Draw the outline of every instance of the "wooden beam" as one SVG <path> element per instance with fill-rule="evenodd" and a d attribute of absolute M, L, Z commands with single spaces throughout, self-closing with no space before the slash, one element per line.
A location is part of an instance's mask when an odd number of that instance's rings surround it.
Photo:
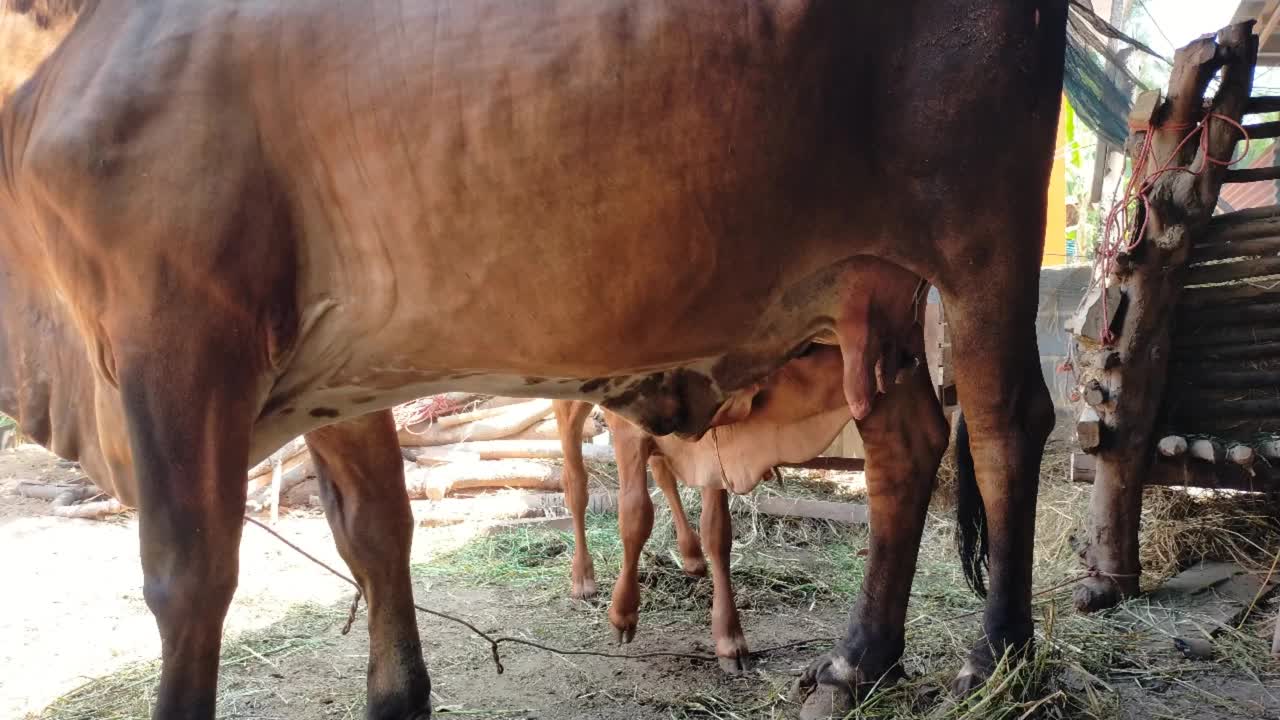
<path fill-rule="evenodd" d="M 1263 12 L 1258 18 L 1259 22 L 1264 23 L 1258 35 L 1258 40 L 1257 44 L 1259 48 L 1264 47 L 1277 26 L 1277 20 L 1280 20 L 1280 12 L 1277 12 L 1277 4 L 1276 0 L 1269 0 L 1264 7 Z"/>
<path fill-rule="evenodd" d="M 1198 310 L 1223 305 L 1256 302 L 1267 302 L 1280 301 L 1280 281 L 1261 283 L 1240 283 L 1231 285 L 1208 287 L 1188 288 L 1182 295 L 1178 304 L 1178 311 Z"/>
<path fill-rule="evenodd" d="M 1185 285 L 1189 286 L 1238 281 L 1268 276 L 1280 275 L 1280 256 L 1273 255 L 1264 257 L 1244 258 L 1234 262 L 1225 262 L 1191 267 L 1187 273 Z"/>
<path fill-rule="evenodd" d="M 1180 335 L 1189 330 L 1205 327 L 1214 328 L 1242 324 L 1259 324 L 1280 323 L 1280 301 L 1271 303 L 1258 303 L 1224 307 L 1208 307 L 1196 310 L 1182 310 L 1175 316 L 1175 334 Z"/>
<path fill-rule="evenodd" d="M 862 504 L 769 496 L 758 499 L 756 503 L 756 509 L 763 514 L 785 517 L 795 517 L 824 520 L 853 525 L 866 525 L 870 519 L 867 506 Z"/>
<path fill-rule="evenodd" d="M 780 463 L 777 467 L 854 472 L 860 472 L 865 470 L 865 459 L 861 458 L 831 457 L 817 457 L 805 462 L 795 463 Z"/>
<path fill-rule="evenodd" d="M 1267 122 L 1248 124 L 1244 126 L 1249 140 L 1267 139 L 1280 137 L 1280 121 Z"/>
<path fill-rule="evenodd" d="M 1243 228 L 1232 240 L 1208 242 L 1194 245 L 1190 254 L 1189 262 L 1193 264 L 1213 261 L 1280 254 L 1280 223 L 1265 223 L 1267 224 L 1248 228 L 1248 236 Z"/>
<path fill-rule="evenodd" d="M 1276 357 L 1280 356 L 1280 342 L 1262 342 L 1255 343 L 1201 347 L 1187 347 L 1175 349 L 1173 361 L 1192 359 L 1215 359 L 1219 360 L 1238 359 L 1256 359 Z"/>
<path fill-rule="evenodd" d="M 1186 331 L 1178 330 L 1174 338 L 1175 355 L 1182 348 L 1208 348 L 1212 346 L 1236 345 L 1274 341 L 1280 340 L 1280 327 L 1261 327 L 1254 325 L 1228 326 L 1214 330 Z"/>
<path fill-rule="evenodd" d="M 1280 112 L 1280 96 L 1254 96 L 1250 98 L 1246 104 L 1245 114 L 1263 114 L 1275 112 Z"/>
<path fill-rule="evenodd" d="M 1187 388 L 1228 389 L 1280 388 L 1280 369 L 1265 370 L 1245 369 L 1217 369 L 1205 366 L 1197 366 L 1185 367 L 1176 365 L 1171 368 L 1171 373 L 1167 393 L 1180 392 Z"/>
<path fill-rule="evenodd" d="M 1223 182 L 1228 183 L 1244 183 L 1275 180 L 1280 178 L 1280 167 L 1273 166 L 1269 167 L 1265 167 L 1234 169 L 1230 169 L 1225 172 Z"/>
<path fill-rule="evenodd" d="M 1233 464 L 1212 464 L 1200 462 L 1185 462 L 1181 460 L 1158 457 L 1153 461 L 1143 484 L 1147 486 L 1180 487 L 1189 487 L 1257 492 L 1280 492 L 1280 483 L 1270 471 L 1250 475 L 1241 466 Z M 1093 484 L 1096 474 L 1095 458 L 1083 453 L 1076 453 L 1072 455 L 1071 474 L 1073 482 Z"/>

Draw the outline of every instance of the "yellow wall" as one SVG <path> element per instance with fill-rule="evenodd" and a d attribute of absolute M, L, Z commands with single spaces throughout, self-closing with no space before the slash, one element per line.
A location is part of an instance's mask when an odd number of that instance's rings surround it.
<path fill-rule="evenodd" d="M 1066 265 L 1066 137 L 1065 114 L 1060 112 L 1054 161 L 1048 191 L 1048 203 L 1043 266 Z"/>

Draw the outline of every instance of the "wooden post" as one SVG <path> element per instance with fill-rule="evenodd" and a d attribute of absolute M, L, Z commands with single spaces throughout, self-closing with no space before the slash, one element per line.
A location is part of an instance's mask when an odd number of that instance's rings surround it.
<path fill-rule="evenodd" d="M 1166 96 L 1150 93 L 1139 101 L 1129 125 L 1140 135 L 1130 146 L 1135 152 L 1149 144 L 1147 161 L 1139 173 L 1147 203 L 1136 202 L 1138 218 L 1119 240 L 1122 247 L 1134 246 L 1115 258 L 1096 297 L 1108 298 L 1106 315 L 1084 307 L 1075 322 L 1075 367 L 1082 394 L 1102 403 L 1087 407 L 1099 416 L 1099 443 L 1092 449 L 1096 462 L 1085 563 L 1100 574 L 1087 580 L 1075 592 L 1075 606 L 1084 611 L 1102 609 L 1138 592 L 1138 533 L 1142 488 L 1156 449 L 1153 435 L 1164 392 L 1174 314 L 1184 282 L 1190 247 L 1211 217 L 1227 168 L 1204 160 L 1202 146 L 1214 160 L 1232 158 L 1239 133 L 1229 122 L 1211 119 L 1205 122 L 1206 142 L 1182 142 L 1206 116 L 1205 91 L 1217 71 L 1222 70 L 1219 88 L 1209 105 L 1211 112 L 1239 121 L 1249 100 L 1257 47 L 1251 21 L 1226 28 L 1215 37 L 1199 38 L 1177 52 Z M 1191 168 L 1197 172 L 1160 171 L 1167 166 Z M 1210 459 L 1221 459 L 1212 446 L 1204 449 Z M 1099 322 L 1108 324 L 1111 333 L 1100 332 Z"/>

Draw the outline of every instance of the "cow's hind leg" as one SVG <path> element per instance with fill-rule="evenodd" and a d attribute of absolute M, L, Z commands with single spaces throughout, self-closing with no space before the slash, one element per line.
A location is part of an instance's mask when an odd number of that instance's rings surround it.
<path fill-rule="evenodd" d="M 1043 447 L 1055 421 L 1053 407 L 1040 367 L 1035 335 L 1036 277 L 1034 264 L 1029 263 L 1028 273 L 1011 278 L 1011 289 L 986 281 L 957 298 L 944 292 L 952 338 L 957 385 L 967 427 L 974 470 L 985 513 L 988 536 L 990 580 L 983 620 L 985 633 L 972 650 L 952 689 L 959 693 L 968 692 L 988 678 L 999 658 L 1007 653 L 1021 653 L 1030 647 L 1033 636 L 1031 597 L 1036 498 Z M 975 577 L 981 568 L 980 563 L 968 563 Z"/>
<path fill-rule="evenodd" d="M 564 458 L 562 475 L 566 504 L 572 516 L 575 541 L 571 570 L 571 598 L 585 600 L 595 597 L 597 593 L 593 562 L 586 538 L 586 512 L 588 504 L 588 490 L 586 470 L 582 454 L 582 431 L 583 425 L 591 410 L 591 404 L 586 402 L 557 400 L 553 402 L 558 434 Z"/>
<path fill-rule="evenodd" d="M 729 512 L 728 491 L 719 487 L 707 487 L 702 489 L 702 508 L 701 521 L 702 533 L 710 561 L 714 583 L 711 616 L 713 638 L 720 667 L 729 674 L 738 674 L 749 669 L 749 652 L 738 614 L 730 570 L 730 557 L 733 535 L 732 524 Z"/>
<path fill-rule="evenodd" d="M 674 474 L 664 458 L 655 456 L 650 463 L 655 483 L 662 490 L 671 510 L 677 545 L 681 554 L 683 570 L 688 575 L 699 577 L 705 576 L 707 572 L 707 563 L 702 550 L 702 542 L 698 534 L 690 525 L 680 496 L 678 484 Z"/>
<path fill-rule="evenodd" d="M 322 501 L 338 549 L 359 584 L 367 604 L 370 649 L 367 680 L 368 702 L 366 716 L 371 720 L 421 720 L 430 717 L 430 683 L 422 653 L 415 612 L 409 565 L 413 524 L 394 422 L 389 411 L 381 411 L 312 431 L 305 436 L 315 462 Z"/>
<path fill-rule="evenodd" d="M 870 519 L 870 537 L 867 567 L 861 591 L 851 614 L 845 637 L 826 655 L 813 662 L 797 682 L 797 699 L 803 701 L 802 718 L 843 717 L 854 705 L 860 693 L 879 683 L 895 679 L 901 672 L 898 664 L 904 648 L 906 611 L 927 510 L 938 466 L 948 443 L 948 428 L 932 386 L 927 368 L 921 364 L 877 402 L 872 413 L 857 425 L 865 446 Z"/>
<path fill-rule="evenodd" d="M 632 641 L 637 628 L 640 600 L 640 588 L 638 574 L 639 559 L 653 527 L 653 507 L 646 482 L 646 465 L 653 446 L 652 438 L 642 430 L 629 422 L 610 413 L 605 413 L 613 439 L 619 479 L 619 527 L 623 545 L 623 563 L 614 588 L 608 615 L 614 630 L 615 640 L 620 643 Z"/>
<path fill-rule="evenodd" d="M 155 720 L 210 720 L 214 718 L 222 625 L 237 585 L 239 548 L 246 495 L 245 472 L 248 460 L 250 431 L 256 411 L 252 375 L 228 343 L 195 339 L 180 332 L 166 333 L 162 323 L 150 325 L 151 335 L 183 348 L 181 355 L 146 351 L 119 356 L 120 386 L 138 484 L 139 530 L 145 601 L 155 617 L 161 639 L 162 665 L 153 714 Z"/>

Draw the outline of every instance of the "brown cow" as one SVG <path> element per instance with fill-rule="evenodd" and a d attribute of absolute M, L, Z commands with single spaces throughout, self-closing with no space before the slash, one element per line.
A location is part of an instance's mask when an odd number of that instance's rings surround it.
<path fill-rule="evenodd" d="M 292 437 L 430 393 L 451 389 L 596 402 L 653 433 L 692 436 L 747 415 L 760 381 L 818 337 L 833 334 L 843 350 L 843 391 L 855 419 L 873 421 L 900 393 L 877 400 L 877 370 L 898 358 L 893 336 L 872 323 L 856 269 L 876 257 L 939 287 L 952 322 L 956 378 L 990 526 L 990 588 L 984 630 L 956 684 L 964 690 L 986 676 L 997 654 L 1031 641 L 1030 568 L 1038 465 L 1053 415 L 1034 343 L 1035 298 L 1065 41 L 1066 0 L 949 0 L 928 4 L 837 0 L 751 0 L 745 6 L 648 0 L 554 0 L 231 2 L 89 0 L 69 36 L 0 110 L 0 248 L 5 306 L 59 320 L 86 361 L 97 414 L 124 422 L 131 468 L 119 493 L 137 498 L 146 599 L 160 626 L 163 662 L 154 716 L 203 720 L 213 716 L 222 621 L 235 589 L 246 468 Z M 868 580 L 844 640 L 803 677 L 806 717 L 847 708 L 861 685 L 897 665 L 910 564 L 892 556 L 896 537 L 872 546 Z M 429 691 L 411 615 L 381 610 L 379 636 L 397 639 L 371 653 L 370 718 L 429 717 Z M 384 554 L 383 521 L 360 511 L 347 522 L 355 558 Z M 367 582 L 408 587 L 403 554 L 393 551 Z"/>

